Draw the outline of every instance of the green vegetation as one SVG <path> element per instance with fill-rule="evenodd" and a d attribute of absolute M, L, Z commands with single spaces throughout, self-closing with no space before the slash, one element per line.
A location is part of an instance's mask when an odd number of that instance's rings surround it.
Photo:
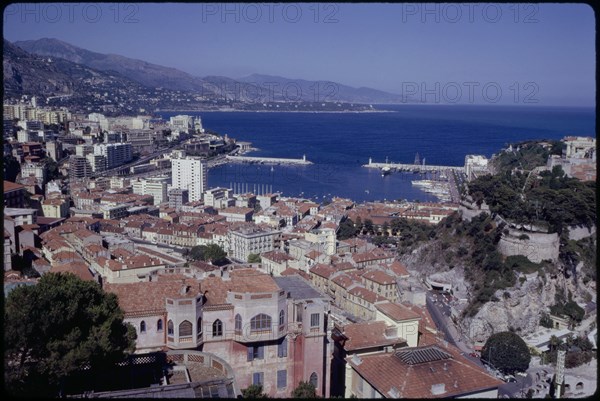
<path fill-rule="evenodd" d="M 317 398 L 315 386 L 309 382 L 307 382 L 301 381 L 298 386 L 293 390 L 291 394 L 292 398 Z"/>
<path fill-rule="evenodd" d="M 337 234 L 337 240 L 345 240 L 353 237 L 359 232 L 359 228 L 355 228 L 355 224 L 351 219 L 347 218 L 340 223 L 339 228 Z"/>
<path fill-rule="evenodd" d="M 256 399 L 260 399 L 269 398 L 268 395 L 263 392 L 263 388 L 262 385 L 260 385 L 252 384 L 245 389 L 241 389 L 243 398 Z"/>
<path fill-rule="evenodd" d="M 513 144 L 514 152 L 503 152 L 493 159 L 493 167 L 500 173 L 509 172 L 514 169 L 531 170 L 536 167 L 546 165 L 547 160 L 550 155 L 560 155 L 562 152 L 562 142 L 554 140 L 547 140 L 550 146 L 546 147 L 536 142 L 522 142 L 517 144 Z M 518 146 L 519 150 L 515 150 Z"/>
<path fill-rule="evenodd" d="M 553 323 L 550 317 L 547 313 L 543 313 L 540 319 L 539 325 L 543 327 L 550 328 L 552 329 L 553 327 Z"/>
<path fill-rule="evenodd" d="M 464 232 L 473 242 L 472 251 L 467 260 L 465 267 L 465 277 L 472 285 L 473 295 L 468 306 L 464 309 L 463 314 L 467 316 L 474 316 L 482 305 L 490 301 L 498 301 L 494 294 L 497 290 L 512 287 L 516 282 L 516 276 L 512 269 L 511 265 L 504 262 L 496 246 L 502 236 L 503 224 L 496 226 L 492 218 L 485 212 L 473 218 L 470 222 L 463 221 L 457 225 L 455 232 Z"/>
<path fill-rule="evenodd" d="M 123 315 L 115 295 L 105 293 L 97 283 L 82 280 L 74 275 L 47 273 L 36 285 L 19 287 L 10 292 L 6 300 L 4 316 L 5 378 L 5 387 L 12 395 L 53 397 L 63 391 L 63 384 L 70 376 L 83 369 L 88 369 L 92 372 L 109 369 L 124 359 L 126 353 L 132 352 L 135 346 L 135 328 L 123 323 Z"/>
<path fill-rule="evenodd" d="M 531 358 L 530 352 L 528 347 L 524 340 L 518 335 L 510 331 L 506 331 L 493 334 L 488 338 L 481 352 L 481 359 L 485 361 L 496 368 L 504 374 L 513 374 L 519 371 L 527 371 Z"/>
<path fill-rule="evenodd" d="M 520 255 L 514 255 L 506 257 L 506 258 L 504 263 L 514 271 L 517 271 L 526 274 L 530 274 L 538 271 L 546 265 L 546 262 L 539 263 L 535 263 L 530 261 L 527 257 Z"/>
<path fill-rule="evenodd" d="M 436 234 L 436 227 L 427 224 L 409 220 L 405 218 L 396 218 L 391 221 L 390 227 L 393 236 L 398 236 L 398 250 L 401 255 L 410 251 L 418 243 L 435 238 Z"/>
<path fill-rule="evenodd" d="M 47 179 L 49 181 L 62 178 L 62 174 L 60 173 L 58 163 L 51 158 L 47 156 L 44 160 L 44 168 L 46 169 Z"/>
<path fill-rule="evenodd" d="M 593 351 L 593 345 L 586 336 L 577 337 L 569 336 L 563 341 L 555 336 L 551 336 L 549 344 L 549 350 L 544 353 L 544 360 L 552 364 L 556 363 L 558 351 L 561 350 L 566 350 L 565 361 L 565 368 L 573 368 L 590 362 L 597 354 Z"/>
<path fill-rule="evenodd" d="M 572 300 L 568 300 L 570 301 L 564 302 L 559 301 L 554 305 L 550 307 L 551 314 L 558 316 L 565 316 L 569 318 L 573 322 L 581 322 L 585 314 L 584 309 L 580 307 L 577 303 Z"/>
<path fill-rule="evenodd" d="M 596 182 L 582 182 L 574 178 L 567 177 L 558 165 L 551 172 L 547 171 L 541 172 L 539 179 L 529 180 L 530 184 L 526 185 L 527 175 L 519 172 L 513 174 L 509 172 L 493 176 L 487 175 L 476 179 L 469 184 L 469 191 L 474 200 L 480 205 L 484 199 L 489 206 L 492 213 L 497 213 L 507 219 L 525 224 L 547 225 L 551 232 L 556 232 L 560 234 L 567 225 L 583 225 L 590 228 L 596 222 L 596 200 L 595 196 Z"/>
<path fill-rule="evenodd" d="M 17 159 L 11 155 L 4 157 L 4 180 L 15 182 L 16 178 L 21 171 L 21 166 Z"/>
<path fill-rule="evenodd" d="M 226 258 L 227 254 L 219 245 L 215 244 L 211 244 L 207 245 L 203 245 L 195 246 L 191 248 L 188 257 L 193 260 L 197 260 L 208 261 L 217 264 L 222 263 Z"/>
<path fill-rule="evenodd" d="M 248 255 L 248 263 L 261 263 L 261 258 L 259 254 L 254 254 L 252 253 Z"/>

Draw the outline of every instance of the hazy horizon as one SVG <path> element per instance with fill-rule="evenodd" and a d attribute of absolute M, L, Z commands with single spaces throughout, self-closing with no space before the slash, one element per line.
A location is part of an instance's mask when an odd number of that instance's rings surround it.
<path fill-rule="evenodd" d="M 583 4 L 378 4 L 297 3 L 277 4 L 250 3 L 238 4 L 155 4 L 57 3 L 17 4 L 8 5 L 4 11 L 4 38 L 12 42 L 45 38 L 54 38 L 94 52 L 116 54 L 178 69 L 195 76 L 219 75 L 238 79 L 254 74 L 271 75 L 295 79 L 333 81 L 356 88 L 367 87 L 397 94 L 409 92 L 426 99 L 438 97 L 449 100 L 474 98 L 473 104 L 528 105 L 568 107 L 595 107 L 595 22 L 592 8 Z"/>

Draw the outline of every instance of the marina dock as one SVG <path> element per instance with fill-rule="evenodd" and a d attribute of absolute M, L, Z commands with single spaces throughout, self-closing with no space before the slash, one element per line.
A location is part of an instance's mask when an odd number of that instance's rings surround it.
<path fill-rule="evenodd" d="M 301 159 L 283 158 L 255 157 L 243 156 L 235 156 L 229 155 L 225 157 L 228 161 L 235 162 L 245 163 L 262 164 L 270 164 L 293 165 L 308 165 L 313 164 L 312 162 L 307 160 L 305 154 Z"/>
<path fill-rule="evenodd" d="M 372 159 L 369 159 L 369 163 L 364 165 L 362 167 L 381 169 L 386 167 L 392 170 L 399 171 L 409 171 L 424 172 L 445 171 L 450 170 L 460 172 L 464 171 L 464 166 L 444 166 L 436 165 L 414 164 L 392 163 L 376 163 L 372 162 Z"/>

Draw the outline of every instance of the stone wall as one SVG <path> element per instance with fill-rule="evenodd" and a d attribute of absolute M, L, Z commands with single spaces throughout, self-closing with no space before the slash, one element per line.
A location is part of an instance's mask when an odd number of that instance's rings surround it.
<path fill-rule="evenodd" d="M 579 240 L 587 237 L 596 234 L 596 226 L 594 225 L 591 229 L 587 227 L 583 226 L 569 226 L 568 229 L 569 239 L 574 240 Z"/>
<path fill-rule="evenodd" d="M 554 233 L 549 234 L 543 233 L 535 233 L 509 229 L 508 235 L 503 234 L 498 244 L 498 249 L 501 254 L 505 256 L 520 255 L 524 256 L 533 262 L 538 263 L 544 260 L 549 260 L 556 262 L 559 256 L 559 239 L 558 234 Z M 529 239 L 518 239 L 523 234 L 527 235 Z"/>

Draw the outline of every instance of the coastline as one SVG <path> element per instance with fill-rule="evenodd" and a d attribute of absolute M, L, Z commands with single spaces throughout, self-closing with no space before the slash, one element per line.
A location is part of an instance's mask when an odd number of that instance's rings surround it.
<path fill-rule="evenodd" d="M 320 113 L 338 114 L 342 114 L 375 113 L 396 113 L 399 111 L 393 110 L 367 110 L 353 111 L 349 110 L 343 111 L 319 111 L 297 110 L 234 110 L 229 109 L 207 110 L 181 110 L 165 110 L 155 111 L 154 113 L 158 114 L 163 113 L 191 113 L 220 112 L 229 113 L 233 112 L 256 113 L 306 113 L 315 114 Z"/>

